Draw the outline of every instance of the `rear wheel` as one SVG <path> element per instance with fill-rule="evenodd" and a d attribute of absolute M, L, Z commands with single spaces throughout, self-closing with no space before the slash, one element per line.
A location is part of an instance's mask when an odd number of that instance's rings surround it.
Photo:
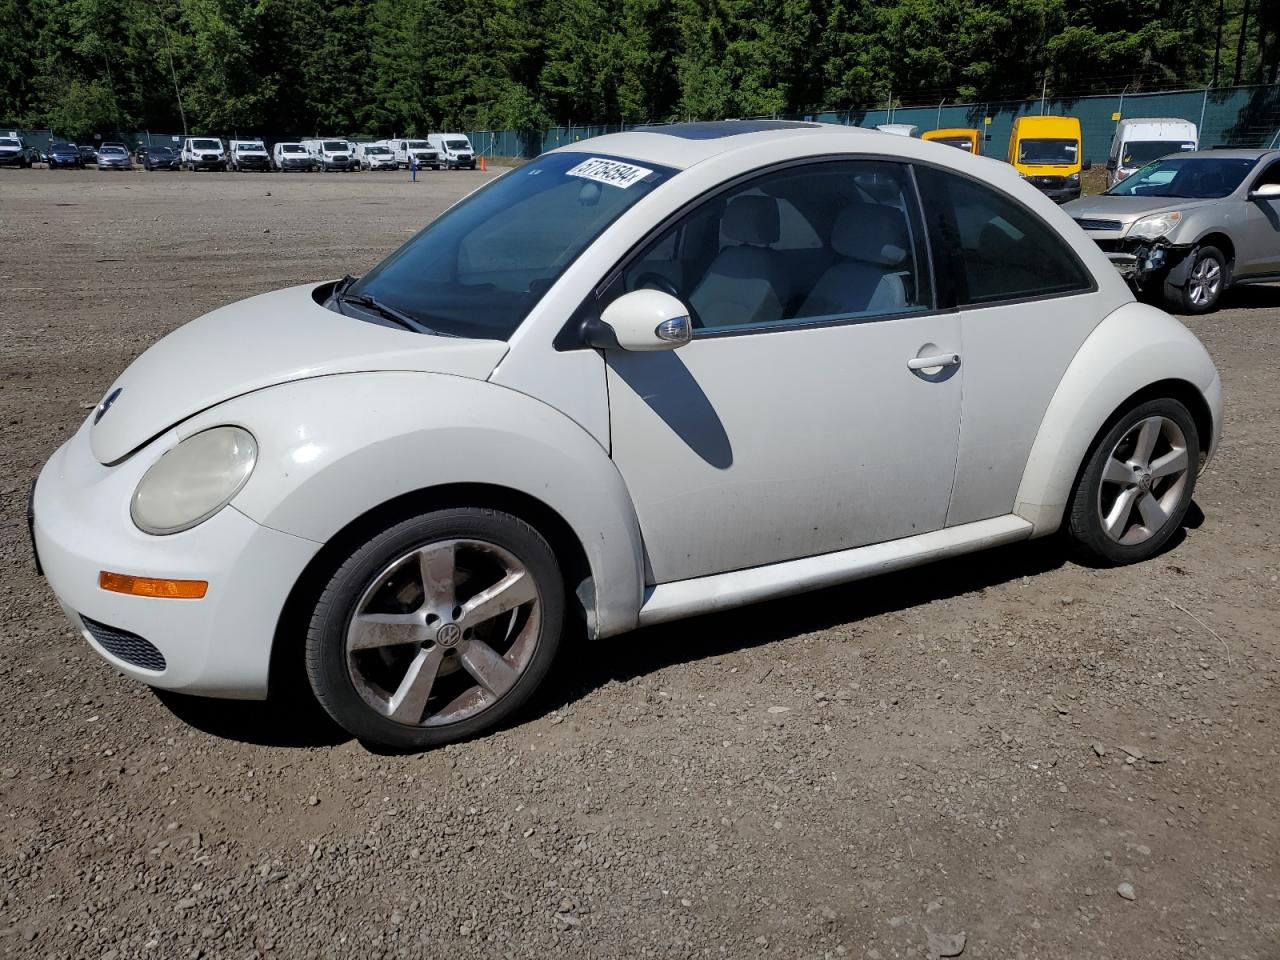
<path fill-rule="evenodd" d="M 564 585 L 550 545 L 531 527 L 514 516 L 489 510 L 462 508 L 428 513 L 391 526 L 357 549 L 334 573 L 314 609 L 306 644 L 306 668 L 317 699 L 334 720 L 359 739 L 402 749 L 421 749 L 471 737 L 499 724 L 527 701 L 549 670 L 559 644 L 564 614 Z"/>
<path fill-rule="evenodd" d="M 1168 397 L 1141 403 L 1120 417 L 1094 448 L 1078 482 L 1070 506 L 1068 533 L 1075 547 L 1089 559 L 1115 565 L 1139 562 L 1154 557 L 1181 525 L 1192 498 L 1200 456 L 1200 441 L 1194 420 L 1185 405 Z"/>

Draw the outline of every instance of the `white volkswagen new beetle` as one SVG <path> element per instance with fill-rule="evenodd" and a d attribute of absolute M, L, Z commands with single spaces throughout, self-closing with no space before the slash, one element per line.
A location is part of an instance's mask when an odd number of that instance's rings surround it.
<path fill-rule="evenodd" d="M 667 126 L 580 141 L 515 169 L 461 201 L 362 278 L 275 291 L 211 312 L 160 341 L 123 373 L 85 424 L 45 467 L 32 494 L 36 554 L 67 613 L 92 646 L 122 672 L 152 685 L 211 696 L 264 698 L 274 673 L 304 666 L 319 702 L 354 736 L 401 747 L 423 747 L 474 735 L 508 717 L 544 680 L 571 617 L 598 641 L 644 625 L 793 593 L 1058 530 L 1103 564 L 1150 558 L 1179 526 L 1221 427 L 1221 383 L 1206 351 L 1178 320 L 1136 301 L 1096 244 L 1009 166 L 924 141 L 819 124 L 752 121 Z"/>

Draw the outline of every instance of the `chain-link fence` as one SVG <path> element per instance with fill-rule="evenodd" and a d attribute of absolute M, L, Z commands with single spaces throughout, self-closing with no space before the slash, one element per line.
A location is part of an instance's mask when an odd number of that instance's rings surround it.
<path fill-rule="evenodd" d="M 1229 146 L 1251 147 L 1280 146 L 1280 84 L 1238 87 L 978 103 L 899 106 L 889 109 L 852 109 L 784 115 L 788 118 L 865 127 L 894 123 L 915 125 L 920 132 L 947 127 L 975 128 L 984 132 L 983 153 L 1004 159 L 1014 118 L 1024 115 L 1041 114 L 1075 116 L 1081 120 L 1084 159 L 1103 163 L 1119 118 L 1159 117 L 1178 118 L 1197 123 L 1202 147 Z M 531 157 L 545 151 L 607 133 L 630 129 L 636 125 L 606 124 L 581 126 L 557 126 L 542 131 L 486 130 L 466 131 L 479 156 L 508 158 Z M 97 137 L 89 143 L 117 138 L 133 147 L 144 144 L 179 147 L 182 134 L 140 131 L 125 135 Z M 0 125 L 0 133 L 22 136 L 29 145 L 43 152 L 56 137 L 52 130 L 28 130 Z M 269 148 L 276 142 L 298 138 L 282 135 L 262 138 Z"/>

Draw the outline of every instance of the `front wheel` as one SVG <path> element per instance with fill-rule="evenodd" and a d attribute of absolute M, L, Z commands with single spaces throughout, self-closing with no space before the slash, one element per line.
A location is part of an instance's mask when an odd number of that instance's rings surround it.
<path fill-rule="evenodd" d="M 560 641 L 565 607 L 564 586 L 552 549 L 538 532 L 514 516 L 490 510 L 462 508 L 431 512 L 393 525 L 357 548 L 334 573 L 315 606 L 306 641 L 306 668 L 316 698 L 339 725 L 359 739 L 401 749 L 422 749 L 475 736 L 498 725 L 527 701 L 549 671 Z"/>
<path fill-rule="evenodd" d="M 1118 419 L 1093 449 L 1072 495 L 1067 531 L 1073 544 L 1088 560 L 1113 565 L 1141 562 L 1157 554 L 1182 523 L 1192 499 L 1200 457 L 1200 440 L 1194 419 L 1183 404 L 1169 397 L 1139 403 Z"/>
<path fill-rule="evenodd" d="M 1202 246 L 1195 251 L 1185 284 L 1179 288 L 1166 284 L 1166 297 L 1174 309 L 1192 314 L 1208 313 L 1216 309 L 1227 285 L 1228 272 L 1224 255 L 1214 246 Z"/>

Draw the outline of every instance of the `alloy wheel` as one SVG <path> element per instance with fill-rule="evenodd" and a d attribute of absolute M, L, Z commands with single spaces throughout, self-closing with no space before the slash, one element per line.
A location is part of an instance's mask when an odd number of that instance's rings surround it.
<path fill-rule="evenodd" d="M 1122 436 L 1110 453 L 1103 468 L 1098 494 L 1097 510 L 1102 529 L 1111 540 L 1126 545 L 1142 544 L 1158 533 L 1177 510 L 1190 475 L 1191 464 L 1183 431 L 1174 420 L 1163 416 L 1151 416 L 1137 422 Z"/>
<path fill-rule="evenodd" d="M 1188 283 L 1190 299 L 1195 306 L 1203 307 L 1215 300 L 1219 293 L 1222 277 L 1221 265 L 1211 257 L 1204 257 L 1193 266 Z"/>
<path fill-rule="evenodd" d="M 457 723 L 493 707 L 516 683 L 535 656 L 540 631 L 541 599 L 533 575 L 512 553 L 492 543 L 467 538 L 432 542 L 399 556 L 369 583 L 357 604 L 346 634 L 346 663 L 352 684 L 365 703 L 384 717 L 403 724 L 426 727 Z"/>

